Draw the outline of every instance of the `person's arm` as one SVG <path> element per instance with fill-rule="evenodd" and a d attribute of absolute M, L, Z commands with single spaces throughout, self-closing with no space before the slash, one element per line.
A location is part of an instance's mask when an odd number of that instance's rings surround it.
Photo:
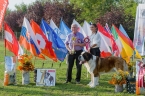
<path fill-rule="evenodd" d="M 69 52 L 72 50 L 70 49 L 68 44 L 65 44 L 66 48 Z"/>
<path fill-rule="evenodd" d="M 68 53 L 71 53 L 71 49 L 69 47 L 69 35 L 68 35 L 65 41 L 65 45 L 66 49 L 70 52 Z"/>
<path fill-rule="evenodd" d="M 91 48 L 98 46 L 96 45 L 98 44 L 94 44 L 89 47 Z"/>

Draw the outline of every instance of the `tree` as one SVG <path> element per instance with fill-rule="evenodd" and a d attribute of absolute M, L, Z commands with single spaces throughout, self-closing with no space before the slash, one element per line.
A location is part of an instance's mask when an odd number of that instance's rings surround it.
<path fill-rule="evenodd" d="M 23 1 L 20 5 L 15 5 L 16 10 L 18 11 L 22 11 L 24 13 L 28 12 L 27 11 L 27 6 L 26 3 L 25 5 Z"/>
<path fill-rule="evenodd" d="M 114 6 L 121 0 L 70 0 L 71 4 L 73 4 L 75 7 L 75 9 L 80 9 L 81 12 L 79 16 L 77 16 L 77 20 L 82 21 L 86 20 L 89 21 L 95 20 L 95 18 L 97 18 L 101 16 L 108 11 L 110 11 L 112 6 Z"/>
<path fill-rule="evenodd" d="M 29 20 L 33 19 L 33 20 L 39 24 L 40 23 L 42 18 L 43 18 L 44 14 L 43 7 L 42 3 L 38 1 L 34 2 L 33 4 L 28 6 L 27 13 L 26 12 L 25 17 Z"/>
<path fill-rule="evenodd" d="M 120 24 L 122 24 L 129 36 L 133 41 L 134 26 L 135 20 L 135 19 L 132 15 L 128 14 L 125 14 L 124 9 L 117 7 L 119 8 L 116 8 L 112 7 L 110 12 L 106 12 L 104 15 L 99 18 L 96 19 L 96 23 L 99 22 L 100 22 L 104 27 L 107 22 L 109 26 L 111 29 L 112 24 L 116 25 L 118 28 Z"/>
<path fill-rule="evenodd" d="M 68 1 L 63 1 L 61 2 L 55 1 L 51 2 L 46 2 L 44 5 L 44 18 L 49 24 L 50 19 L 54 19 L 53 20 L 57 25 L 58 26 L 60 22 L 60 19 L 63 18 L 63 19 L 67 24 L 68 25 L 70 26 L 74 18 L 77 18 L 75 17 L 79 14 L 79 10 L 76 9 L 76 10 L 73 9 L 73 5 L 70 5 Z"/>
<path fill-rule="evenodd" d="M 5 20 L 13 30 L 13 31 L 20 32 L 21 28 L 21 26 L 19 26 L 19 19 L 20 21 L 23 17 L 24 19 L 24 13 L 21 11 L 11 11 L 7 16 L 6 14 Z"/>

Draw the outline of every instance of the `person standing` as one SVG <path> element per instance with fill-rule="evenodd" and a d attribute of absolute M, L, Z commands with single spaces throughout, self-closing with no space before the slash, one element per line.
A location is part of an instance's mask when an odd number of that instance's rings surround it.
<path fill-rule="evenodd" d="M 90 47 L 89 52 L 94 55 L 97 56 L 101 57 L 100 56 L 100 51 L 99 47 L 100 47 L 101 38 L 98 32 L 97 33 L 98 29 L 96 24 L 91 24 L 90 28 L 92 32 L 91 36 L 89 37 L 90 39 Z"/>
<path fill-rule="evenodd" d="M 91 36 L 89 37 L 90 41 L 90 48 L 88 49 L 88 53 L 89 52 L 93 55 L 100 57 L 100 51 L 99 47 L 100 47 L 101 38 L 98 32 L 97 33 L 98 29 L 98 28 L 96 24 L 92 24 L 91 23 L 90 28 L 92 32 Z M 91 74 L 91 78 L 93 78 L 94 76 L 95 75 Z M 91 81 L 88 85 L 92 84 L 93 81 Z M 99 83 L 95 84 L 98 85 L 98 84 Z M 92 80 L 93 79 L 91 79 L 91 80 Z"/>
<path fill-rule="evenodd" d="M 78 60 L 78 56 L 82 53 L 83 49 L 83 48 L 85 45 L 84 41 L 83 40 L 84 38 L 83 33 L 82 35 L 79 31 L 78 33 L 78 26 L 77 24 L 73 24 L 72 23 L 71 28 L 72 33 L 69 34 L 66 39 L 65 44 L 66 47 L 68 51 L 68 59 L 67 57 L 68 63 L 67 70 L 66 79 L 65 83 L 71 82 L 72 78 L 72 70 L 74 63 L 75 59 L 76 61 L 76 69 L 77 67 L 76 79 L 75 79 L 77 84 L 80 83 L 81 75 L 81 71 L 82 65 L 78 63 L 81 61 Z"/>

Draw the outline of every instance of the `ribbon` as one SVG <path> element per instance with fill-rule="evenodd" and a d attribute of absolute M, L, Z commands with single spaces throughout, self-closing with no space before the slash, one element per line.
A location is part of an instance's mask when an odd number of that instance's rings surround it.
<path fill-rule="evenodd" d="M 144 65 L 143 62 L 139 62 L 138 66 L 141 68 L 139 68 L 138 81 L 138 87 L 145 87 L 145 67 L 142 65 Z"/>
<path fill-rule="evenodd" d="M 84 37 L 84 41 L 86 44 L 86 49 L 88 50 L 90 47 L 90 40 L 88 36 L 85 38 Z"/>

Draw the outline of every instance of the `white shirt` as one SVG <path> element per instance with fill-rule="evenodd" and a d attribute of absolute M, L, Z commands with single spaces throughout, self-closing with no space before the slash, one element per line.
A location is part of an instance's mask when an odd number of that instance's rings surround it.
<path fill-rule="evenodd" d="M 97 46 L 92 47 L 95 48 L 99 48 L 100 47 L 100 43 L 101 37 L 100 39 L 100 35 L 97 31 L 97 33 L 93 33 L 89 38 L 90 38 L 90 46 L 95 45 L 93 44 L 97 44 Z"/>

